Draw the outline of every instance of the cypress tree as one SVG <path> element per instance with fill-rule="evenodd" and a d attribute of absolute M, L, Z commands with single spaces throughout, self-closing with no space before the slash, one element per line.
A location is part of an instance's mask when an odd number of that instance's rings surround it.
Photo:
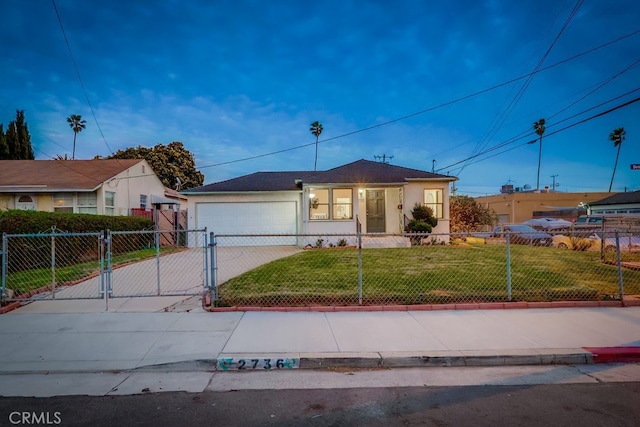
<path fill-rule="evenodd" d="M 27 124 L 25 120 L 24 114 L 24 110 L 16 110 L 16 129 L 18 137 L 19 159 L 24 160 L 34 160 L 34 155 Z"/>
<path fill-rule="evenodd" d="M 16 110 L 16 120 L 9 123 L 6 133 L 4 135 L 4 143 L 0 141 L 0 159 L 17 160 L 32 160 L 35 158 L 26 121 L 24 115 L 24 110 Z M 6 145 L 6 157 L 3 153 L 3 146 Z"/>
<path fill-rule="evenodd" d="M 3 124 L 1 122 L 0 125 L 0 160 L 7 160 L 10 158 L 9 155 L 9 150 L 3 128 Z"/>
<path fill-rule="evenodd" d="M 19 151 L 18 140 L 15 123 L 15 121 L 10 121 L 5 134 L 6 143 L 8 148 L 8 160 L 17 160 L 19 159 L 18 155 Z"/>

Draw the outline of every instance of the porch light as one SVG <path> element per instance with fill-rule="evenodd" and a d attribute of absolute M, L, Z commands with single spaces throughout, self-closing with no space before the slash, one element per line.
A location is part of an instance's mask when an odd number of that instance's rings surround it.
<path fill-rule="evenodd" d="M 364 198 L 364 191 L 363 189 L 359 189 L 358 192 L 358 194 L 360 199 Z"/>
<path fill-rule="evenodd" d="M 309 198 L 311 199 L 315 198 L 315 194 L 313 193 L 309 193 Z"/>

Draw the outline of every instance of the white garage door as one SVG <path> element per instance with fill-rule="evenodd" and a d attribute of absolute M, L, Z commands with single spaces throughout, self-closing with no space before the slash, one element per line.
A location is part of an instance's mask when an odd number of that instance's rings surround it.
<path fill-rule="evenodd" d="M 213 232 L 217 235 L 253 235 L 276 234 L 288 234 L 293 235 L 297 233 L 297 215 L 296 202 L 290 201 L 280 202 L 216 203 L 198 203 L 196 209 L 196 218 L 198 230 L 206 227 L 208 232 Z M 222 245 L 240 245 L 244 246 L 259 245 L 269 245 L 296 244 L 296 237 L 292 236 L 285 239 L 281 238 L 275 239 L 271 238 L 257 239 L 228 239 L 222 238 L 217 242 Z"/>

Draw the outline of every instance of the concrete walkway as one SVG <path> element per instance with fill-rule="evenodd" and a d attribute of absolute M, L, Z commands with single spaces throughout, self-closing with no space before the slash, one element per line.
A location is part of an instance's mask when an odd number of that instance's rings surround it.
<path fill-rule="evenodd" d="M 621 308 L 582 308 L 560 309 L 375 312 L 327 312 L 129 313 L 48 314 L 11 312 L 0 317 L 0 373 L 16 372 L 96 372 L 129 370 L 171 364 L 214 370 L 220 360 L 267 358 L 295 360 L 297 364 L 286 368 L 313 368 L 330 366 L 418 366 L 583 363 L 593 362 L 593 354 L 584 347 L 640 347 L 640 307 Z"/>
<path fill-rule="evenodd" d="M 288 371 L 330 367 L 368 368 L 492 366 L 521 365 L 588 365 L 600 361 L 611 362 L 640 361 L 640 307 L 614 308 L 590 308 L 379 312 L 171 312 L 30 313 L 19 310 L 0 316 L 0 396 L 36 396 L 46 394 L 103 394 L 119 389 L 122 394 L 127 388 L 116 386 L 129 378 L 136 378 L 132 389 L 142 390 L 140 381 L 154 385 L 156 391 L 205 389 L 213 372 L 228 370 L 261 371 Z M 43 384 L 50 384 L 54 392 L 45 391 Z"/>

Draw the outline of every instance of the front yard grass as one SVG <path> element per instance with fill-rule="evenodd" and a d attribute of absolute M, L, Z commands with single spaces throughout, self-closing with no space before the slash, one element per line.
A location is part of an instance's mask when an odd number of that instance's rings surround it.
<path fill-rule="evenodd" d="M 375 249 L 363 249 L 362 264 L 363 304 L 413 304 L 508 301 L 507 281 L 506 248 L 502 245 L 439 245 L 405 248 Z M 359 303 L 358 286 L 358 249 L 314 249 L 271 262 L 230 280 L 218 288 L 218 306 L 270 306 L 353 305 Z M 511 245 L 511 301 L 593 300 L 615 299 L 619 296 L 617 266 L 601 262 L 599 253 L 573 251 L 564 249 Z M 626 294 L 640 294 L 640 271 L 622 269 Z"/>

